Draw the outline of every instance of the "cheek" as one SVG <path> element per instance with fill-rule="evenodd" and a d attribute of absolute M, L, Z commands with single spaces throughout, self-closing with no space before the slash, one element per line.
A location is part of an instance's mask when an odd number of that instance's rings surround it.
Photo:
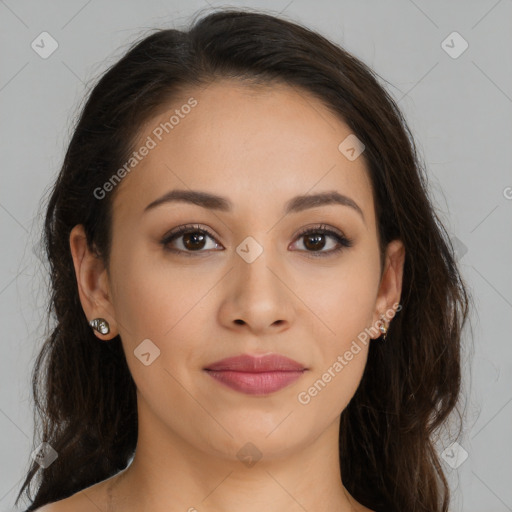
<path fill-rule="evenodd" d="M 179 266 L 166 260 L 164 256 L 157 258 L 153 254 L 131 247 L 129 251 L 123 252 L 119 249 L 117 259 L 112 259 L 112 277 L 115 284 L 115 294 L 114 298 L 116 317 L 120 324 L 120 331 L 133 343 L 148 337 L 164 341 L 180 328 L 183 323 L 187 323 L 187 315 L 192 314 L 208 291 L 216 282 L 211 272 L 204 272 L 199 268 L 192 274 Z"/>
<path fill-rule="evenodd" d="M 371 323 L 378 291 L 379 277 L 378 259 L 372 256 L 355 254 L 336 267 L 317 273 L 315 277 L 306 279 L 302 278 L 297 280 L 298 285 L 297 294 L 308 307 L 316 325 L 316 329 L 330 345 L 337 344 L 338 348 L 355 337 Z"/>
<path fill-rule="evenodd" d="M 356 350 L 350 350 L 352 360 L 348 361 L 345 357 L 346 352 L 339 351 L 328 359 L 321 369 L 317 369 L 304 384 L 297 394 L 298 411 L 301 421 L 306 422 L 314 418 L 323 425 L 329 424 L 337 419 L 352 399 L 361 381 L 367 359 L 368 347 L 360 343 L 357 354 L 353 354 Z"/>
<path fill-rule="evenodd" d="M 316 315 L 314 321 L 316 328 L 310 327 L 314 333 L 318 359 L 309 377 L 301 389 L 302 395 L 298 395 L 298 402 L 305 408 L 308 414 L 329 416 L 333 421 L 347 405 L 359 386 L 366 364 L 370 341 L 370 337 L 366 331 L 371 325 L 379 283 L 379 266 L 378 253 L 367 250 L 355 252 L 325 277 L 319 279 L 313 293 L 308 292 L 306 303 Z M 301 293 L 306 294 L 306 289 Z"/>
<path fill-rule="evenodd" d="M 116 284 L 115 308 L 124 349 L 133 378 L 144 395 L 163 389 L 176 391 L 180 387 L 179 382 L 189 389 L 193 388 L 194 368 L 199 368 L 200 364 L 198 360 L 205 351 L 200 342 L 204 341 L 204 322 L 197 320 L 199 315 L 212 314 L 204 309 L 209 299 L 208 292 L 218 280 L 211 272 L 205 272 L 203 276 L 199 270 L 192 275 L 169 263 L 163 264 L 144 264 L 145 254 L 137 255 L 135 251 L 132 256 L 125 255 L 118 263 L 115 276 Z M 150 353 L 149 358 L 155 361 L 146 367 L 137 356 L 145 346 Z"/>
<path fill-rule="evenodd" d="M 312 298 L 320 312 L 319 316 L 325 328 L 312 330 L 314 334 L 317 357 L 309 375 L 297 396 L 297 401 L 304 410 L 304 420 L 307 416 L 324 418 L 323 422 L 334 421 L 348 404 L 359 386 L 366 364 L 371 336 L 364 330 L 371 326 L 372 313 L 375 303 L 375 279 L 368 273 L 348 274 L 336 284 L 331 284 L 323 296 L 319 294 Z"/>

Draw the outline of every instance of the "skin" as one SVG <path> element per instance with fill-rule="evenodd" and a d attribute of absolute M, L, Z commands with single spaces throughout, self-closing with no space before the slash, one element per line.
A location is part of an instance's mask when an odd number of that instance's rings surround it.
<path fill-rule="evenodd" d="M 107 318 L 111 331 L 108 335 L 95 334 L 103 341 L 120 334 L 130 370 L 137 385 L 139 432 L 135 461 L 125 471 L 56 504 L 82 510 L 218 511 L 239 510 L 247 511 L 369 511 L 350 496 L 342 484 L 338 456 L 339 417 L 359 386 L 371 341 L 307 404 L 298 403 L 298 393 L 308 390 L 351 345 L 360 333 L 374 324 L 400 299 L 405 248 L 399 240 L 388 244 L 381 276 L 375 213 L 371 185 L 363 156 L 350 162 L 337 148 L 352 130 L 309 94 L 281 84 L 262 89 L 226 80 L 190 92 L 141 129 L 139 148 L 159 123 L 165 120 L 192 95 L 199 104 L 122 180 L 114 198 L 112 254 L 109 269 L 87 247 L 82 226 L 73 228 L 70 241 L 82 306 L 88 319 Z M 246 395 L 223 386 L 202 370 L 209 363 L 241 353 L 264 354 L 280 353 L 309 367 L 302 377 L 284 389 L 262 397 Z M 144 213 L 146 205 L 175 188 L 200 190 L 228 197 L 235 205 L 231 212 L 216 211 L 185 203 L 167 203 Z M 194 223 L 216 235 L 190 256 L 167 252 L 160 242 L 172 228 Z M 348 206 L 330 204 L 283 216 L 284 204 L 293 196 L 335 190 L 357 202 L 365 218 Z M 326 235 L 324 247 L 308 249 L 306 237 L 296 237 L 301 228 L 321 225 L 336 228 L 353 240 L 353 246 L 320 258 L 314 255 L 338 247 L 336 240 Z M 249 264 L 235 250 L 250 235 L 264 248 L 262 254 Z M 146 367 L 133 353 L 145 338 L 159 348 L 161 355 Z M 249 441 L 263 454 L 252 467 L 245 466 L 236 453 Z M 170 245 L 186 251 L 183 236 Z"/>

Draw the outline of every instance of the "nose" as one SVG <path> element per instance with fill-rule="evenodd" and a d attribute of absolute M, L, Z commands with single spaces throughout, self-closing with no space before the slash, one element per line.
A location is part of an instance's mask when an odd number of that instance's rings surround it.
<path fill-rule="evenodd" d="M 264 251 L 255 261 L 248 263 L 242 259 L 235 263 L 235 268 L 230 272 L 229 281 L 219 312 L 221 322 L 226 326 L 232 329 L 248 329 L 255 335 L 260 336 L 266 332 L 275 334 L 286 329 L 291 325 L 294 315 L 294 295 L 289 287 L 286 273 L 275 262 L 271 263 L 266 256 L 266 252 Z"/>

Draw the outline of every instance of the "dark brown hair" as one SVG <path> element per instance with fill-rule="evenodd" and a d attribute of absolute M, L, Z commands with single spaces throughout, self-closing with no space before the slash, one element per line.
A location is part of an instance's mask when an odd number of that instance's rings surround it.
<path fill-rule="evenodd" d="M 381 254 L 391 240 L 402 239 L 406 251 L 400 311 L 392 321 L 385 343 L 372 343 L 363 378 L 352 400 L 342 413 L 339 436 L 342 483 L 357 500 L 374 511 L 447 512 L 450 491 L 432 437 L 458 407 L 461 394 L 461 336 L 471 300 L 457 268 L 453 246 L 428 197 L 427 178 L 410 131 L 395 101 L 378 82 L 376 73 L 358 59 L 320 35 L 294 22 L 252 10 L 219 10 L 195 20 L 188 31 L 162 28 L 134 43 L 127 53 L 106 71 L 90 93 L 78 119 L 59 174 L 48 201 L 43 237 L 49 263 L 51 294 L 48 313 L 55 320 L 33 369 L 32 388 L 41 426 L 38 442 L 47 442 L 59 455 L 46 469 L 33 460 L 16 502 L 25 490 L 32 502 L 26 512 L 70 496 L 125 469 L 135 450 L 137 438 L 137 417 L 135 385 L 128 368 L 119 335 L 108 343 L 100 343 L 89 325 L 80 302 L 69 242 L 70 230 L 83 223 L 90 248 L 94 247 L 109 267 L 113 192 L 101 201 L 94 194 L 127 159 L 144 123 L 185 90 L 227 78 L 255 84 L 283 83 L 313 95 L 338 116 L 365 145 L 363 156 L 372 182 Z M 32 500 L 30 486 L 38 474 L 37 491 Z"/>

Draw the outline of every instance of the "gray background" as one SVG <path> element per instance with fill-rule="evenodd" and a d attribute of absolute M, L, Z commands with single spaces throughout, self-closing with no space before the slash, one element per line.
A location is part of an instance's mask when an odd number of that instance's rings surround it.
<path fill-rule="evenodd" d="M 512 512 L 512 344 L 510 338 L 512 311 L 512 174 L 511 170 L 512 122 L 512 0 L 452 1 L 395 0 L 383 2 L 364 0 L 314 1 L 284 0 L 229 3 L 268 11 L 305 24 L 337 42 L 375 69 L 390 84 L 383 84 L 400 103 L 428 168 L 432 198 L 457 247 L 462 271 L 477 306 L 472 316 L 473 337 L 466 329 L 464 359 L 472 362 L 465 365 L 466 426 L 459 448 L 451 446 L 449 436 L 440 443 L 440 452 L 447 448 L 444 464 L 454 495 L 451 511 Z M 151 27 L 183 27 L 198 9 L 213 9 L 228 4 L 158 0 L 101 2 L 97 0 L 21 1 L 0 1 L 1 72 L 0 76 L 1 148 L 0 224 L 1 248 L 0 283 L 0 315 L 2 332 L 0 368 L 0 510 L 10 510 L 28 465 L 32 446 L 32 406 L 29 375 L 45 329 L 46 276 L 36 248 L 41 228 L 40 199 L 60 167 L 73 121 L 88 84 L 120 56 L 132 40 Z M 58 48 L 47 60 L 40 57 L 30 45 L 44 30 L 58 42 Z M 455 30 L 470 44 L 465 52 L 453 59 L 441 44 Z M 462 48 L 460 39 L 446 42 L 457 53 Z"/>

